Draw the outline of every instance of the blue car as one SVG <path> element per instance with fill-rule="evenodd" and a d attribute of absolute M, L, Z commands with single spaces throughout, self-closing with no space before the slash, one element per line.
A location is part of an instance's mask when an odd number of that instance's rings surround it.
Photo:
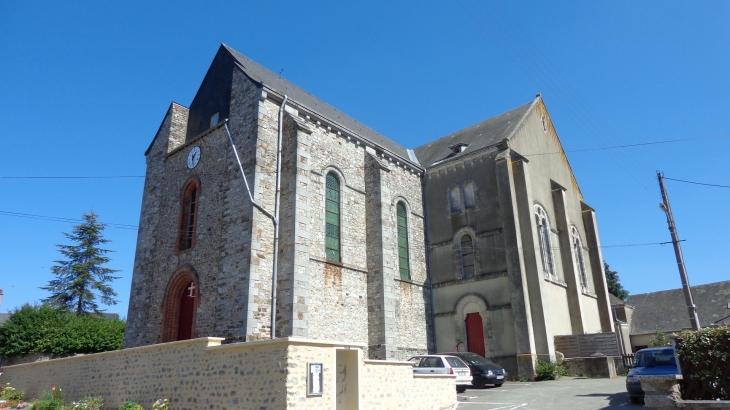
<path fill-rule="evenodd" d="M 635 379 L 635 376 L 644 375 L 655 375 L 680 374 L 678 367 L 675 351 L 673 347 L 654 347 L 640 350 L 636 353 L 633 364 L 626 378 L 626 387 L 631 401 L 638 404 L 644 400 L 644 392 L 639 381 Z"/>
<path fill-rule="evenodd" d="M 502 366 L 491 361 L 475 353 L 467 352 L 451 352 L 442 354 L 455 356 L 463 360 L 469 366 L 473 378 L 471 383 L 474 388 L 483 389 L 487 383 L 499 388 L 505 381 L 507 373 Z"/>

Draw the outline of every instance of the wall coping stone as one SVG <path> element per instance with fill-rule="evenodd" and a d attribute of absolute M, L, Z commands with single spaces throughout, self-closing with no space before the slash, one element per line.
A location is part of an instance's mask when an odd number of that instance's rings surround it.
<path fill-rule="evenodd" d="M 379 365 L 385 364 L 386 365 L 404 365 L 413 366 L 414 363 L 409 361 L 405 361 L 385 360 L 371 359 L 368 359 L 364 360 L 365 365 L 366 364 Z"/>
<path fill-rule="evenodd" d="M 220 345 L 225 338 L 215 337 L 204 337 L 200 338 L 178 341 L 165 343 L 161 343 L 136 347 L 103 352 L 94 353 L 75 356 L 52 359 L 55 362 L 59 361 L 78 360 L 84 358 L 92 357 L 96 355 L 112 355 L 134 351 L 149 350 L 163 348 L 173 345 L 199 344 L 206 343 L 208 348 Z M 40 365 L 50 361 L 40 361 L 29 363 L 19 364 L 11 366 L 3 366 L 3 368 Z"/>
<path fill-rule="evenodd" d="M 367 348 L 367 343 L 347 342 L 342 342 L 327 340 L 318 340 L 296 337 L 283 337 L 280 338 L 256 341 L 233 343 L 222 345 L 209 346 L 206 350 L 211 351 L 224 350 L 236 348 L 243 346 L 253 346 L 284 343 L 288 344 L 297 345 L 329 346 L 336 347 L 346 347 Z"/>

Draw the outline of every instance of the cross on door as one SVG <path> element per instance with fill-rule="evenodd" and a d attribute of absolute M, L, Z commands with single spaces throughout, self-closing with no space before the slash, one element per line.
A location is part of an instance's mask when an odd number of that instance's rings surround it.
<path fill-rule="evenodd" d="M 186 289 L 190 291 L 189 297 L 195 297 L 194 291 L 196 287 L 194 283 L 195 282 L 191 282 L 189 287 Z"/>

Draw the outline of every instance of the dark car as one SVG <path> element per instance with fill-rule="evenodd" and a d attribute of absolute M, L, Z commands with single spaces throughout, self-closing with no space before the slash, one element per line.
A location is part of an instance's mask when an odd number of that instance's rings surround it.
<path fill-rule="evenodd" d="M 491 384 L 499 388 L 505 381 L 507 374 L 505 370 L 499 365 L 475 353 L 467 352 L 452 352 L 443 354 L 455 356 L 460 358 L 470 367 L 472 375 L 472 386 L 479 389 L 484 388 L 486 384 Z"/>
<path fill-rule="evenodd" d="M 626 387 L 631 401 L 635 403 L 640 403 L 644 397 L 644 392 L 639 381 L 635 379 L 635 376 L 644 375 L 656 375 L 679 374 L 674 347 L 657 347 L 639 350 L 635 355 L 634 362 L 626 378 Z"/>

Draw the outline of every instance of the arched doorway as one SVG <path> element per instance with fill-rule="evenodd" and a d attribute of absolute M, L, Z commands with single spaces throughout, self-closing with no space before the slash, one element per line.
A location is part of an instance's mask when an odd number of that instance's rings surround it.
<path fill-rule="evenodd" d="M 163 343 L 194 338 L 198 337 L 196 329 L 196 314 L 200 299 L 199 284 L 196 271 L 190 266 L 183 266 L 175 271 L 169 280 L 162 306 L 162 325 L 158 342 Z"/>
<path fill-rule="evenodd" d="M 465 323 L 467 342 L 467 348 L 469 352 L 476 353 L 486 358 L 483 322 L 481 316 L 478 312 L 466 314 Z"/>

